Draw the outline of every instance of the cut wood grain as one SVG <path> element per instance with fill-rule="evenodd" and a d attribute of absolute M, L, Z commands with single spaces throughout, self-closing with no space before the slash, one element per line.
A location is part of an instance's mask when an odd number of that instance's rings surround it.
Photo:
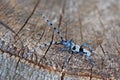
<path fill-rule="evenodd" d="M 6 42 L 0 49 L 0 80 L 57 80 L 94 80 L 101 80 L 105 79 L 118 80 L 120 79 L 120 17 L 120 0 L 106 0 L 108 1 L 102 0 L 0 0 L 0 38 Z M 85 42 L 88 42 L 93 48 L 96 52 L 96 54 L 93 54 L 92 57 L 95 61 L 96 65 L 94 66 L 90 65 L 84 58 L 77 54 L 73 54 L 69 61 L 64 69 L 62 67 L 68 53 L 67 51 L 65 52 L 60 51 L 62 46 L 57 45 L 52 45 L 40 50 L 35 53 L 30 57 L 25 60 L 22 56 L 30 49 L 41 44 L 52 41 L 58 41 L 60 40 L 56 33 L 41 19 L 40 13 L 42 13 L 50 19 L 60 31 L 65 39 L 72 39 L 76 44 L 80 45 Z M 8 51 L 9 45 L 13 45 L 13 51 Z"/>

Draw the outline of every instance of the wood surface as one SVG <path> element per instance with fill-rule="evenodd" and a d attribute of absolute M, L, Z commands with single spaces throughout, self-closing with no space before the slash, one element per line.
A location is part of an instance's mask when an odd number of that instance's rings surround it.
<path fill-rule="evenodd" d="M 120 17 L 120 0 L 0 0 L 0 45 L 2 45 L 1 40 L 5 41 L 5 43 L 0 49 L 0 80 L 120 80 Z M 86 60 L 84 56 L 80 56 L 79 54 L 70 54 L 66 51 L 60 51 L 63 46 L 57 45 L 51 45 L 42 49 L 31 55 L 32 56 L 24 60 L 23 55 L 31 49 L 47 42 L 54 41 L 60 41 L 60 39 L 56 33 L 42 20 L 41 13 L 45 15 L 50 21 L 52 21 L 62 34 L 63 37 L 68 40 L 72 39 L 76 44 L 80 45 L 85 42 L 89 43 L 92 46 L 96 53 L 92 53 L 91 57 L 95 62 L 96 65 L 91 65 L 88 60 Z M 63 63 L 65 62 L 67 53 L 70 57 L 70 59 L 67 63 L 66 67 L 63 68 Z M 10 51 L 9 49 L 9 45 L 12 45 L 14 49 Z"/>

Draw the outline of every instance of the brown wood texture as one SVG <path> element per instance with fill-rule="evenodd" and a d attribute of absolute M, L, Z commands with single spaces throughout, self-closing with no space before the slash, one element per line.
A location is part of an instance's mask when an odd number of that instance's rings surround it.
<path fill-rule="evenodd" d="M 0 39 L 5 41 L 5 43 L 0 49 L 0 80 L 120 80 L 120 17 L 120 0 L 0 0 Z M 92 66 L 85 58 L 77 54 L 70 54 L 66 51 L 62 52 L 60 49 L 64 46 L 56 45 L 51 45 L 40 50 L 32 54 L 32 56 L 26 59 L 22 57 L 29 49 L 47 42 L 54 41 L 60 41 L 58 35 L 41 19 L 40 13 L 44 14 L 45 16 L 49 18 L 60 31 L 65 39 L 72 39 L 76 44 L 80 45 L 85 42 L 88 42 L 92 46 L 96 53 L 93 53 L 92 57 L 95 61 L 96 65 Z M 61 68 L 66 59 L 66 54 L 69 54 L 70 58 L 65 68 Z M 8 50 L 10 44 L 14 47 L 13 51 Z M 1 41 L 0 45 L 3 43 Z"/>

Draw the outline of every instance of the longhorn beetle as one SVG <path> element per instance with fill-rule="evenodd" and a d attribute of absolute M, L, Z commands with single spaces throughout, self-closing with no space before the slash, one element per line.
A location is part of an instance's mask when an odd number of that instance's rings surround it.
<path fill-rule="evenodd" d="M 75 44 L 72 39 L 70 40 L 64 40 L 64 39 L 61 34 L 61 32 L 59 32 L 59 31 L 53 24 L 53 23 L 48 20 L 45 16 L 41 14 L 42 18 L 45 22 L 47 22 L 48 25 L 57 33 L 61 40 L 60 42 L 56 42 L 52 41 L 48 43 L 46 43 L 42 45 L 36 47 L 30 50 L 30 51 L 23 55 L 23 56 L 25 59 L 31 56 L 31 54 L 41 48 L 45 47 L 49 45 L 55 44 L 56 45 L 62 45 L 65 47 L 61 49 L 63 50 L 61 51 L 66 51 L 67 49 L 70 53 L 75 54 L 85 55 L 86 58 L 91 61 L 92 64 L 94 64 L 94 62 L 91 58 L 91 54 L 94 52 L 91 46 L 90 47 L 88 43 L 84 43 L 81 45 L 80 46 Z M 87 47 L 90 49 L 88 50 L 83 47 Z"/>

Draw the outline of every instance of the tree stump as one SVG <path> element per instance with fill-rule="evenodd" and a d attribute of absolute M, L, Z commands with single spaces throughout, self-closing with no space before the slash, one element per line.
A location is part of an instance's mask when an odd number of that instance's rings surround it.
<path fill-rule="evenodd" d="M 120 0 L 106 0 L 108 1 L 102 0 L 0 0 L 0 57 L 0 80 L 90 80 L 120 80 L 120 18 L 119 20 L 120 14 Z M 64 46 L 56 45 L 51 45 L 42 49 L 40 49 L 29 57 L 26 59 L 22 56 L 31 49 L 44 43 L 52 41 L 60 41 L 60 39 L 56 33 L 43 21 L 41 17 L 41 13 L 48 17 L 54 24 L 59 30 L 64 38 L 70 40 L 72 39 L 76 44 L 80 45 L 85 42 L 89 43 L 92 46 L 96 53 L 93 53 L 92 58 L 95 62 L 96 65 L 91 65 L 88 60 L 78 54 L 69 54 L 69 52 L 65 51 L 62 52 L 61 49 Z M 66 60 L 67 53 L 70 56 L 69 61 L 63 69 L 63 64 Z"/>

